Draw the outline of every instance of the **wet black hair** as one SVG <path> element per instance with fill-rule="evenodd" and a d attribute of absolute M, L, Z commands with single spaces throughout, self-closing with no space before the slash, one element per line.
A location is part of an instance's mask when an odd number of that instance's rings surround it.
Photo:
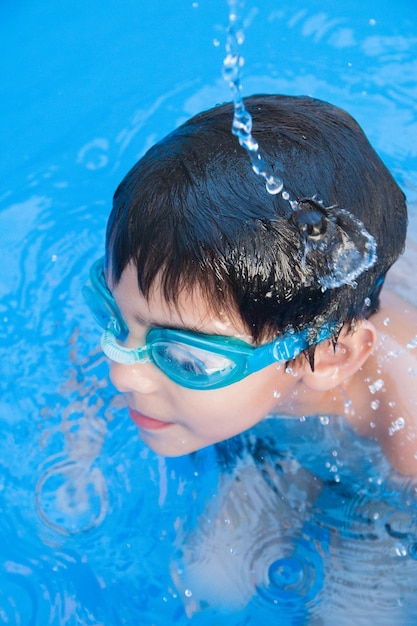
<path fill-rule="evenodd" d="M 359 276 L 354 284 L 323 290 L 318 280 L 324 260 L 322 254 L 314 254 L 306 263 L 302 253 L 303 239 L 300 229 L 288 216 L 288 203 L 280 194 L 272 195 L 266 191 L 264 180 L 254 173 L 246 153 L 231 132 L 233 105 L 224 104 L 195 116 L 150 149 L 129 172 L 116 190 L 113 208 L 107 225 L 106 260 L 113 283 L 117 284 L 126 265 L 132 261 L 137 268 L 139 290 L 148 298 L 157 278 L 166 300 L 175 304 L 184 289 L 191 292 L 198 287 L 213 310 L 237 313 L 255 342 L 263 341 L 291 328 L 298 330 L 304 327 L 319 328 L 325 320 L 338 328 L 363 316 L 367 317 L 378 308 L 379 294 L 385 274 L 404 249 L 407 223 L 407 215 L 404 195 L 354 119 L 344 111 L 318 99 L 275 95 L 257 95 L 245 99 L 245 105 L 253 118 L 253 133 L 270 168 L 282 178 L 291 198 L 316 201 L 348 211 L 361 221 L 377 242 L 377 261 Z"/>

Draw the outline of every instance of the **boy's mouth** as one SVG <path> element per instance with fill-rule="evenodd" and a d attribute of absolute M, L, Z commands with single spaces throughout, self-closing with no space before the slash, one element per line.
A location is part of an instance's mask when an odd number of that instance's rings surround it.
<path fill-rule="evenodd" d="M 130 417 L 135 424 L 139 427 L 148 430 L 157 430 L 165 428 L 174 424 L 171 422 L 166 422 L 142 415 L 142 414 L 129 407 L 128 409 Z"/>

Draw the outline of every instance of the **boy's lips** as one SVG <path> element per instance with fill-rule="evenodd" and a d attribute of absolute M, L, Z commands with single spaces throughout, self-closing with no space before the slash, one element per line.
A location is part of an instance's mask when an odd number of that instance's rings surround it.
<path fill-rule="evenodd" d="M 130 416 L 132 420 L 138 427 L 149 430 L 157 430 L 165 428 L 173 424 L 172 422 L 167 422 L 148 417 L 140 413 L 129 407 L 128 410 Z"/>

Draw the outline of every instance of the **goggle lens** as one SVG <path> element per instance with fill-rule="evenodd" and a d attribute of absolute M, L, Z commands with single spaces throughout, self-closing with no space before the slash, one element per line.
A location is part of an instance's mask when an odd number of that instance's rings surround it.
<path fill-rule="evenodd" d="M 152 357 L 156 365 L 170 378 L 176 382 L 186 386 L 190 385 L 205 388 L 217 383 L 218 381 L 227 379 L 234 371 L 237 367 L 236 363 L 232 360 L 225 356 L 179 342 L 167 341 L 156 341 L 152 343 Z"/>

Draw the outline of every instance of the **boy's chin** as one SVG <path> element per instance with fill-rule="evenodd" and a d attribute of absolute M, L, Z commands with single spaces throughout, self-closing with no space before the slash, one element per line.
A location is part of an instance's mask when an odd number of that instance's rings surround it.
<path fill-rule="evenodd" d="M 147 447 L 160 456 L 168 458 L 175 458 L 184 456 L 195 453 L 218 442 L 197 444 L 197 442 L 179 440 L 175 442 L 164 442 L 149 438 L 145 436 L 141 433 L 141 438 Z"/>

